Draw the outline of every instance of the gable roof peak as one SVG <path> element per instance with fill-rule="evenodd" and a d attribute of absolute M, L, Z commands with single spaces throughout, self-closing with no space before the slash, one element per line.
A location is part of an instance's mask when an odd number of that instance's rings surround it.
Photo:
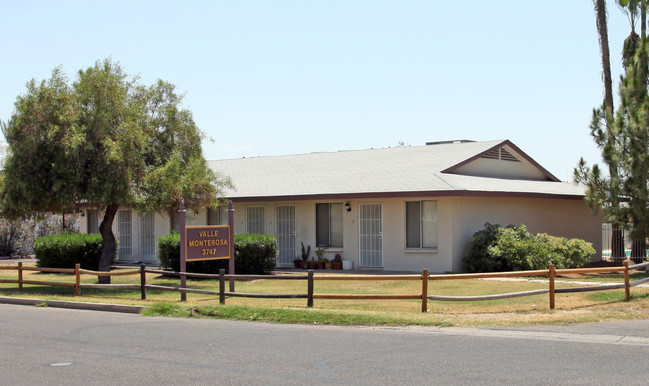
<path fill-rule="evenodd" d="M 519 162 L 523 161 L 534 169 L 533 173 L 539 175 L 535 178 L 541 178 L 549 181 L 560 182 L 559 179 L 543 167 L 509 140 L 504 140 L 500 141 L 496 141 L 495 145 L 468 158 L 463 161 L 441 171 L 442 173 L 463 174 L 467 172 L 467 168 L 472 169 L 471 166 L 476 164 L 479 159 L 487 159 Z M 475 175 L 491 176 L 489 172 L 480 171 Z M 470 174 L 475 173 L 475 170 L 468 173 Z"/>

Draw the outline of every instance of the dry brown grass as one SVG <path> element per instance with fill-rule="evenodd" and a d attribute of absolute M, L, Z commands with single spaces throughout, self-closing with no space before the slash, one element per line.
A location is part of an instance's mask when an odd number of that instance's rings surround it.
<path fill-rule="evenodd" d="M 547 294 L 512 299 L 471 302 L 450 302 L 428 301 L 429 313 L 420 313 L 421 300 L 337 300 L 315 299 L 313 309 L 306 309 L 306 299 L 271 299 L 227 298 L 227 306 L 259 309 L 280 309 L 304 312 L 319 312 L 361 316 L 366 320 L 376 320 L 376 324 L 397 324 L 477 326 L 536 324 L 540 323 L 555 324 L 609 320 L 647 318 L 649 307 L 649 287 L 640 286 L 631 288 L 632 300 L 626 303 L 623 289 L 606 291 L 565 294 L 556 294 L 556 310 L 549 310 L 549 298 Z M 180 295 L 174 292 L 148 291 L 148 300 L 139 300 L 139 290 L 106 290 L 82 289 L 82 297 L 75 297 L 73 288 L 25 285 L 25 293 L 19 294 L 16 284 L 0 284 L 0 295 L 106 303 L 150 305 L 160 302 L 172 303 L 187 308 L 218 307 L 218 296 L 188 294 L 188 303 L 179 303 Z M 547 280 L 539 278 L 525 281 L 493 280 L 469 280 L 433 281 L 429 283 L 429 294 L 460 296 L 495 294 L 548 288 Z M 419 294 L 421 290 L 421 281 L 315 281 L 315 294 Z M 259 293 L 306 293 L 306 281 L 276 280 L 237 281 L 236 292 Z M 25 272 L 25 280 L 74 282 L 72 275 Z M 147 283 L 173 286 L 178 285 L 178 280 L 148 273 Z M 194 288 L 218 290 L 218 282 L 189 280 L 189 287 Z M 139 275 L 114 277 L 112 283 L 139 283 Z M 16 271 L 0 270 L 0 279 L 16 279 Z M 557 288 L 576 287 L 584 285 L 564 282 L 557 283 Z M 96 277 L 82 275 L 82 281 L 86 283 L 96 283 Z M 582 276 L 560 279 L 564 281 L 584 280 Z M 606 281 L 622 282 L 619 277 L 607 276 Z"/>

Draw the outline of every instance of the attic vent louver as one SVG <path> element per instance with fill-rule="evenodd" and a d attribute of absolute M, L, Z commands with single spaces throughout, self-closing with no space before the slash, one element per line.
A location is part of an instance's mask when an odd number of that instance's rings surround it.
<path fill-rule="evenodd" d="M 482 157 L 483 158 L 499 160 L 507 161 L 520 162 L 517 158 L 505 149 L 501 147 L 499 148 L 493 149 L 483 154 Z"/>

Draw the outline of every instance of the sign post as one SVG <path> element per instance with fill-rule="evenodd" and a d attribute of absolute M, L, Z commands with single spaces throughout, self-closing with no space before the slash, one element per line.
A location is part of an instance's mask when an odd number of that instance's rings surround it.
<path fill-rule="evenodd" d="M 181 201 L 180 208 L 180 266 L 181 288 L 186 288 L 186 263 L 194 261 L 225 259 L 229 259 L 229 273 L 234 274 L 235 265 L 234 260 L 234 239 L 233 234 L 234 212 L 232 201 L 229 204 L 229 214 L 228 219 L 229 225 L 207 226 L 186 226 L 186 212 L 183 200 Z M 230 292 L 234 292 L 234 279 L 230 278 Z M 186 301 L 186 293 L 181 291 L 181 301 Z"/>
<path fill-rule="evenodd" d="M 228 211 L 228 224 L 230 228 L 231 232 L 230 254 L 229 267 L 229 274 L 234 276 L 235 272 L 235 265 L 234 258 L 235 254 L 234 247 L 234 211 L 233 204 L 231 200 L 229 200 Z M 234 292 L 235 290 L 234 282 L 234 278 L 229 278 L 229 286 L 230 292 Z"/>
<path fill-rule="evenodd" d="M 180 275 L 181 283 L 181 288 L 186 288 L 186 277 L 184 273 L 186 272 L 186 252 L 184 247 L 186 244 L 185 236 L 186 214 L 184 200 L 181 200 L 180 205 L 179 211 L 180 233 L 180 265 L 181 277 Z M 181 294 L 181 301 L 186 301 L 187 297 L 186 292 L 182 291 Z"/>

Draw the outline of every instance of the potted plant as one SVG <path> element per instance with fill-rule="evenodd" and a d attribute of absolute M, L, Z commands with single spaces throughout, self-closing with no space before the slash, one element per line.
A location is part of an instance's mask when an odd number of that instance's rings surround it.
<path fill-rule="evenodd" d="M 332 263 L 329 259 L 325 258 L 323 258 L 323 262 L 325 266 L 326 269 L 332 269 Z"/>
<path fill-rule="evenodd" d="M 297 258 L 293 260 L 294 268 L 301 268 L 301 266 L 302 260 L 299 258 Z"/>
<path fill-rule="evenodd" d="M 323 256 L 323 255 L 326 249 L 327 248 L 322 248 L 318 247 L 315 252 L 316 255 L 318 260 L 319 266 L 318 268 L 320 269 L 324 269 L 325 267 L 325 263 L 329 261 Z"/>
<path fill-rule="evenodd" d="M 332 263 L 332 266 L 334 270 L 341 270 L 342 268 L 342 258 L 340 254 L 338 253 L 337 252 Z"/>
<path fill-rule="evenodd" d="M 301 255 L 302 261 L 300 262 L 301 268 L 305 269 L 308 268 L 308 261 L 307 261 L 310 254 L 310 244 L 306 249 L 301 241 Z"/>

